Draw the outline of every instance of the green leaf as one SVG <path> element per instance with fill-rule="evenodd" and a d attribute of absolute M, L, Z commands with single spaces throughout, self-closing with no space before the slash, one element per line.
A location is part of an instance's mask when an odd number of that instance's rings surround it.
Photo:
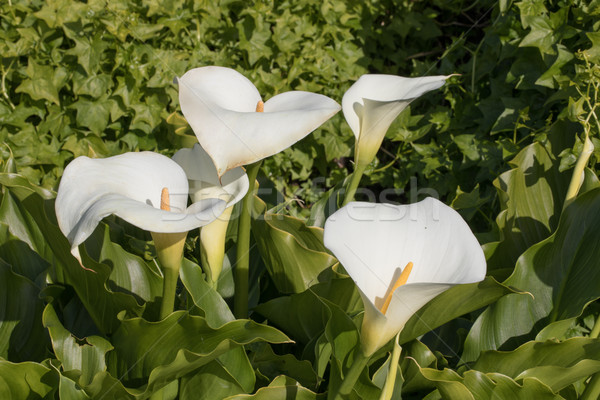
<path fill-rule="evenodd" d="M 3 222 L 10 227 L 11 233 L 27 243 L 46 260 L 56 265 L 57 282 L 72 286 L 101 332 L 111 333 L 119 323 L 116 315 L 123 310 L 134 316 L 141 315 L 144 309 L 135 298 L 150 301 L 161 293 L 160 280 L 153 269 L 140 258 L 125 252 L 121 247 L 110 242 L 105 225 L 101 224 L 86 244 L 100 258 L 103 252 L 113 259 L 101 259 L 104 263 L 100 263 L 90 257 L 83 247 L 81 252 L 84 265 L 94 271 L 84 270 L 70 252 L 70 245 L 54 221 L 54 201 L 44 200 L 34 191 L 21 186 L 16 186 L 19 199 L 14 199 L 12 195 L 3 196 L 0 214 Z"/>
<path fill-rule="evenodd" d="M 32 362 L 12 363 L 0 358 L 0 398 L 7 399 L 46 399 L 50 400 L 54 399 L 54 394 L 58 384 L 57 374 L 49 368 L 41 364 Z"/>
<path fill-rule="evenodd" d="M 497 282 L 493 277 L 486 277 L 484 281 L 468 284 L 456 285 L 441 294 L 432 300 L 415 313 L 407 323 L 401 332 L 399 342 L 402 344 L 414 339 L 460 316 L 479 309 L 487 305 L 496 301 L 507 294 L 513 294 L 517 297 L 531 297 L 521 294 L 514 294 L 515 290 Z"/>
<path fill-rule="evenodd" d="M 112 82 L 111 76 L 106 74 L 93 75 L 89 76 L 85 76 L 78 74 L 73 79 L 73 93 L 79 95 L 87 95 L 94 98 L 98 98 L 106 94 Z M 108 108 L 105 105 L 104 108 Z"/>
<path fill-rule="evenodd" d="M 258 305 L 254 310 L 268 319 L 273 325 L 278 326 L 293 339 L 301 343 L 306 344 L 323 333 L 328 320 L 330 316 L 329 311 L 325 304 L 312 288 L 302 293 L 280 297 Z"/>
<path fill-rule="evenodd" d="M 497 188 L 503 209 L 496 219 L 501 233 L 501 242 L 488 260 L 488 269 L 505 268 L 513 266 L 519 256 L 530 246 L 548 237 L 556 227 L 569 181 L 569 174 L 558 172 L 558 166 L 552 154 L 547 148 L 536 142 L 523 149 L 511 162 L 515 168 L 500 175 L 494 184 Z"/>
<path fill-rule="evenodd" d="M 600 64 L 600 32 L 586 32 L 587 37 L 592 43 L 592 47 L 588 49 L 584 50 L 584 54 L 588 57 L 589 61 L 596 64 Z"/>
<path fill-rule="evenodd" d="M 563 211 L 557 230 L 552 236 L 529 249 L 520 257 L 514 272 L 504 283 L 532 293 L 534 297 L 513 295 L 508 295 L 489 307 L 479 316 L 467 338 L 463 358 L 468 361 L 476 359 L 481 351 L 515 345 L 534 335 L 544 326 L 555 321 L 579 316 L 586 305 L 600 297 L 600 270 L 596 267 L 600 254 L 600 189 L 594 189 L 581 195 Z"/>
<path fill-rule="evenodd" d="M 244 393 L 244 391 L 236 380 L 235 376 L 231 375 L 220 363 L 214 361 L 201 367 L 196 371 L 182 378 L 181 383 L 180 400 L 202 400 L 223 399 L 235 395 Z"/>
<path fill-rule="evenodd" d="M 323 244 L 323 232 L 321 228 L 307 226 L 302 220 L 281 214 L 274 214 L 267 212 L 260 217 L 252 220 L 252 231 L 259 250 L 269 273 L 279 291 L 283 293 L 297 293 L 302 292 L 318 282 L 319 274 L 336 262 L 335 258 L 327 252 Z"/>
<path fill-rule="evenodd" d="M 105 355 L 114 348 L 108 341 L 101 337 L 97 336 L 91 336 L 84 338 L 76 339 L 68 330 L 64 328 L 57 315 L 52 304 L 48 304 L 44 310 L 43 319 L 44 326 L 49 330 L 55 355 L 62 364 L 63 372 L 71 374 L 68 376 L 79 376 L 75 381 L 81 386 L 85 386 L 91 383 L 95 375 L 107 369 Z"/>
<path fill-rule="evenodd" d="M 325 395 L 321 394 L 317 394 L 303 387 L 292 379 L 284 376 L 280 376 L 272 381 L 269 386 L 261 388 L 253 395 L 240 395 L 228 397 L 223 400 L 242 400 L 246 399 L 261 400 L 278 400 L 282 399 L 291 400 L 325 400 Z"/>
<path fill-rule="evenodd" d="M 235 319 L 227 304 L 215 289 L 208 284 L 204 278 L 201 268 L 196 264 L 184 258 L 182 264 L 180 271 L 180 277 L 182 282 L 190 295 L 195 306 L 202 310 L 207 323 L 213 328 L 218 328 L 227 323 Z"/>
<path fill-rule="evenodd" d="M 292 378 L 299 382 L 302 386 L 315 390 L 318 388 L 318 378 L 316 372 L 314 371 L 310 362 L 306 360 L 299 360 L 291 354 L 287 354 L 281 355 L 275 354 L 270 346 L 266 344 L 257 344 L 254 348 L 251 359 L 253 366 L 264 376 L 271 380 L 275 379 L 278 375 L 284 375 Z"/>
<path fill-rule="evenodd" d="M 65 84 L 67 77 L 67 72 L 62 67 L 54 68 L 50 66 L 37 64 L 31 57 L 26 70 L 27 78 L 16 88 L 16 92 L 26 93 L 30 95 L 33 100 L 47 100 L 58 105 L 60 104 L 59 93 L 59 89 Z"/>
<path fill-rule="evenodd" d="M 96 34 L 93 38 L 78 36 L 81 31 L 81 27 L 68 25 L 63 27 L 66 35 L 75 42 L 75 46 L 67 51 L 66 54 L 74 55 L 77 56 L 77 61 L 91 78 L 100 67 L 100 63 L 103 51 L 109 46 L 109 42 L 102 40 L 102 37 L 100 33 Z"/>
<path fill-rule="evenodd" d="M 439 370 L 430 368 L 421 368 L 414 359 L 409 359 L 419 371 L 423 378 L 435 384 L 442 398 L 446 400 L 463 400 L 467 399 L 476 400 L 527 400 L 531 399 L 556 400 L 563 399 L 558 395 L 554 394 L 550 388 L 535 378 L 526 378 L 516 381 L 502 374 L 492 373 L 486 374 L 476 370 L 468 370 L 462 376 L 450 369 Z"/>
<path fill-rule="evenodd" d="M 0 243 L 3 243 L 0 247 L 0 259 L 7 263 L 11 267 L 13 272 L 26 278 L 35 284 L 39 287 L 43 287 L 45 283 L 48 270 L 50 264 L 36 253 L 28 244 L 11 234 L 9 226 L 0 222 Z"/>
<path fill-rule="evenodd" d="M 0 357 L 15 361 L 36 360 L 41 360 L 46 352 L 47 342 L 46 333 L 41 324 L 41 314 L 43 307 L 43 303 L 39 298 L 40 290 L 26 277 L 14 273 L 10 266 L 0 259 L 0 309 Z"/>
<path fill-rule="evenodd" d="M 597 339 L 583 338 L 574 338 L 561 342 L 550 341 L 542 342 L 529 342 L 510 352 L 488 351 L 482 353 L 472 368 L 485 373 L 492 372 L 506 375 L 517 380 L 525 378 L 536 378 L 556 392 L 577 381 L 600 371 L 600 343 Z"/>
<path fill-rule="evenodd" d="M 348 182 L 348 177 L 342 181 L 338 182 L 335 186 L 325 193 L 317 202 L 312 205 L 310 217 L 307 222 L 307 225 L 322 227 L 324 226 L 326 219 L 338 209 L 339 209 L 343 201 L 343 197 L 345 193 L 345 188 Z"/>
<path fill-rule="evenodd" d="M 548 87 L 553 89 L 558 87 L 558 80 L 562 75 L 562 68 L 570 61 L 574 59 L 574 55 L 563 45 L 557 45 L 557 54 L 556 58 L 550 67 L 537 79 L 535 83 L 539 85 Z"/>
<path fill-rule="evenodd" d="M 430 381 L 424 378 L 420 371 L 420 366 L 437 369 L 438 360 L 433 352 L 424 344 L 417 340 L 414 340 L 402 345 L 401 359 L 400 363 L 404 380 L 402 387 L 402 393 L 408 393 L 415 392 L 420 390 L 431 389 L 435 387 Z"/>
<path fill-rule="evenodd" d="M 162 284 L 163 278 L 159 268 L 155 261 L 147 262 L 138 256 L 127 252 L 118 244 L 112 242 L 109 227 L 104 224 L 100 224 L 98 229 L 96 229 L 86 242 L 85 249 L 88 255 L 95 261 L 112 267 L 109 280 L 108 285 L 112 290 L 126 292 L 135 296 L 140 303 L 156 302 L 162 295 Z"/>
<path fill-rule="evenodd" d="M 93 102 L 87 100 L 81 99 L 71 106 L 77 110 L 76 121 L 79 126 L 88 128 L 97 135 L 100 136 L 108 125 L 109 119 L 110 106 L 108 102 L 102 101 L 97 101 Z"/>
<path fill-rule="evenodd" d="M 107 356 L 116 370 L 110 372 L 127 384 L 140 385 L 136 382 L 149 381 L 143 392 L 150 393 L 175 379 L 179 378 L 202 366 L 207 364 L 228 351 L 243 345 L 258 341 L 266 341 L 272 343 L 289 343 L 288 337 L 274 328 L 246 320 L 238 320 L 230 322 L 217 329 L 212 329 L 204 318 L 191 315 L 183 311 L 177 311 L 162 321 L 154 323 L 137 318 L 123 320 L 118 330 L 113 334 L 111 342 L 116 349 Z"/>

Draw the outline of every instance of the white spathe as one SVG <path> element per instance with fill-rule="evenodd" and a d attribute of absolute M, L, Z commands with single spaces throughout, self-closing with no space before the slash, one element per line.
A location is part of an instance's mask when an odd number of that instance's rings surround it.
<path fill-rule="evenodd" d="M 365 308 L 361 339 L 364 353 L 369 355 L 385 344 L 402 329 L 411 316 L 434 297 L 456 284 L 471 283 L 483 280 L 486 272 L 486 261 L 481 247 L 467 224 L 457 212 L 436 199 L 428 198 L 420 202 L 409 205 L 395 205 L 358 202 L 350 203 L 333 214 L 327 219 L 324 229 L 324 242 L 326 247 L 332 251 L 358 286 Z M 385 314 L 380 311 L 386 295 L 409 261 L 413 263 L 412 270 L 405 285 L 401 286 L 393 293 L 390 305 Z"/>
<path fill-rule="evenodd" d="M 264 112 L 256 112 L 257 103 L 262 100 L 257 88 L 243 75 L 232 69 L 214 66 L 191 69 L 178 79 L 180 104 L 182 112 L 195 133 L 200 144 L 211 157 L 216 167 L 218 176 L 222 176 L 225 172 L 239 166 L 253 163 L 284 150 L 304 137 L 317 128 L 340 110 L 339 104 L 326 96 L 308 92 L 294 91 L 278 94 L 264 103 Z"/>
<path fill-rule="evenodd" d="M 132 224 L 149 231 L 159 233 L 185 232 L 207 224 L 219 217 L 225 208 L 226 202 L 220 199 L 212 198 L 196 202 L 187 208 L 188 188 L 188 180 L 184 171 L 176 162 L 165 156 L 151 152 L 138 152 L 119 155 L 102 159 L 92 159 L 84 156 L 76 158 L 66 167 L 59 186 L 55 206 L 56 214 L 60 229 L 70 241 L 72 254 L 81 262 L 78 246 L 90 236 L 103 217 L 114 214 Z M 169 192 L 171 211 L 160 210 L 162 188 L 166 187 Z"/>
<path fill-rule="evenodd" d="M 389 127 L 394 120 L 412 101 L 425 93 L 439 88 L 444 85 L 445 81 L 449 76 L 433 76 L 410 78 L 392 75 L 368 74 L 360 77 L 345 93 L 342 100 L 342 108 L 344 116 L 355 136 L 357 141 L 355 162 L 365 165 L 371 162 L 379 148 Z"/>
<path fill-rule="evenodd" d="M 227 207 L 232 206 L 242 199 L 247 192 L 249 187 L 249 181 L 247 175 L 242 167 L 237 167 L 228 171 L 219 179 L 216 168 L 212 160 L 208 154 L 199 144 L 195 144 L 192 149 L 185 148 L 177 151 L 173 157 L 173 160 L 182 167 L 186 174 L 188 179 L 190 196 L 193 202 L 208 198 L 219 198 L 227 202 Z"/>

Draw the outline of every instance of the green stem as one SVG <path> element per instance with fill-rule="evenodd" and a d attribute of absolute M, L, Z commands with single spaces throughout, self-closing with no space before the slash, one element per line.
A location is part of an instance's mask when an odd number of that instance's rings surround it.
<path fill-rule="evenodd" d="M 242 202 L 242 209 L 239 221 L 237 243 L 237 249 L 235 269 L 235 281 L 234 314 L 236 318 L 241 319 L 248 317 L 248 304 L 249 256 L 251 217 L 253 207 L 255 182 L 260 167 L 261 161 L 255 163 L 247 166 L 247 173 L 249 181 L 249 189 Z"/>
<path fill-rule="evenodd" d="M 600 373 L 595 373 L 592 377 L 586 387 L 581 397 L 581 400 L 595 400 L 600 398 Z M 589 336 L 591 338 L 597 339 L 600 334 L 600 315 L 598 315 L 595 322 L 594 326 Z"/>
<path fill-rule="evenodd" d="M 600 335 L 600 315 L 597 316 L 597 317 L 593 328 L 589 335 L 591 339 L 592 338 L 597 339 Z"/>
<path fill-rule="evenodd" d="M 563 206 L 563 210 L 575 199 L 583 183 L 585 175 L 585 168 L 594 149 L 594 147 L 589 137 L 589 132 L 586 131 L 583 148 L 574 168 L 572 176 L 565 199 Z"/>
<path fill-rule="evenodd" d="M 396 337 L 393 349 L 388 372 L 386 379 L 380 398 L 380 400 L 391 400 L 393 395 L 397 372 L 398 370 L 398 364 L 401 352 L 401 347 L 398 343 L 399 337 L 399 333 Z"/>
<path fill-rule="evenodd" d="M 362 176 L 366 168 L 367 165 L 355 164 L 355 169 L 351 177 L 342 206 L 344 206 L 350 202 L 354 200 L 354 197 Z"/>
<path fill-rule="evenodd" d="M 160 320 L 164 319 L 172 313 L 174 308 L 179 271 L 181 263 L 180 262 L 173 265 L 162 265 L 162 270 L 164 278 L 163 283 L 162 301 L 160 311 Z"/>
<path fill-rule="evenodd" d="M 178 278 L 179 272 L 183 257 L 183 249 L 185 241 L 188 232 L 172 233 L 163 233 L 151 232 L 157 252 L 157 256 L 161 270 L 163 274 L 163 294 L 160 311 L 160 320 L 162 320 L 173 312 Z"/>
<path fill-rule="evenodd" d="M 596 400 L 600 398 L 600 373 L 595 373 L 592 377 L 587 385 L 585 390 L 579 400 Z"/>
<path fill-rule="evenodd" d="M 329 397 L 331 399 L 338 400 L 342 400 L 346 395 L 350 394 L 356 383 L 360 375 L 367 364 L 371 356 L 365 356 L 363 352 L 359 350 L 356 353 L 354 361 L 350 368 L 345 375 L 341 384 L 337 389 L 337 391 L 333 392 L 333 396 Z"/>

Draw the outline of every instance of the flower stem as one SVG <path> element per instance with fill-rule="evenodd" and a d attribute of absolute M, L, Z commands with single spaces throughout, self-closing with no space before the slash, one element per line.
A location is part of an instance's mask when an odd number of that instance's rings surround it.
<path fill-rule="evenodd" d="M 600 398 L 600 373 L 595 373 L 592 377 L 586 387 L 580 398 L 582 400 L 595 400 Z"/>
<path fill-rule="evenodd" d="M 233 207 L 231 206 L 226 208 L 224 212 L 218 218 L 207 225 L 203 226 L 200 230 L 201 257 L 203 266 L 207 277 L 207 281 L 211 287 L 215 287 L 221 273 L 225 254 L 225 248 L 226 234 Z"/>
<path fill-rule="evenodd" d="M 248 318 L 248 295 L 249 263 L 251 216 L 253 207 L 255 182 L 261 162 L 261 160 L 253 164 L 248 165 L 246 170 L 249 181 L 249 189 L 242 202 L 242 209 L 239 221 L 237 243 L 237 249 L 235 269 L 235 281 L 234 314 L 237 319 Z"/>
<path fill-rule="evenodd" d="M 595 323 L 590 333 L 590 338 L 592 338 L 597 339 L 600 335 L 600 315 L 598 315 L 596 319 Z"/>
<path fill-rule="evenodd" d="M 181 264 L 183 257 L 183 249 L 185 241 L 188 232 L 176 233 L 163 233 L 151 232 L 157 252 L 157 255 L 163 276 L 163 284 L 162 299 L 160 311 L 159 320 L 163 320 L 173 312 L 175 300 L 178 277 Z"/>
<path fill-rule="evenodd" d="M 398 364 L 401 352 L 401 347 L 398 343 L 399 337 L 399 333 L 396 337 L 392 353 L 388 372 L 385 384 L 381 393 L 380 400 L 391 400 L 393 395 L 397 372 L 398 370 Z"/>
<path fill-rule="evenodd" d="M 592 376 L 583 393 L 582 392 L 581 400 L 594 400 L 600 398 L 600 373 L 597 373 Z M 600 332 L 600 315 L 598 315 L 595 322 L 594 326 L 591 331 L 589 337 L 595 339 L 599 338 Z"/>
<path fill-rule="evenodd" d="M 180 266 L 182 264 L 178 263 L 175 267 L 175 265 L 167 267 L 163 266 L 162 270 L 164 275 L 163 286 L 162 299 L 160 311 L 160 320 L 163 320 L 173 312 L 174 308 L 175 298 Z"/>
<path fill-rule="evenodd" d="M 583 148 L 574 168 L 572 176 L 564 203 L 563 209 L 573 202 L 577 195 L 583 183 L 585 175 L 585 169 L 592 153 L 593 153 L 594 147 L 589 137 L 588 131 L 586 133 Z"/>
<path fill-rule="evenodd" d="M 333 394 L 334 395 L 328 398 L 338 400 L 342 400 L 346 396 L 351 393 L 352 389 L 354 388 L 355 384 L 370 358 L 370 356 L 366 356 L 362 351 L 357 351 L 355 357 L 354 362 L 349 369 L 345 375 L 341 384 Z"/>
<path fill-rule="evenodd" d="M 367 166 L 359 163 L 355 164 L 355 168 L 348 186 L 344 200 L 342 206 L 344 206 L 350 202 L 354 200 L 354 197 L 362 176 Z"/>

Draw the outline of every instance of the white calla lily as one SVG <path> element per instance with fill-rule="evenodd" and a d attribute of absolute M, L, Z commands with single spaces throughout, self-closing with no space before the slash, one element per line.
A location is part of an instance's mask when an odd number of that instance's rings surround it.
<path fill-rule="evenodd" d="M 151 152 L 129 153 L 101 159 L 91 159 L 87 157 L 78 157 L 66 167 L 59 186 L 55 206 L 57 219 L 61 230 L 70 241 L 72 254 L 81 262 L 78 246 L 89 237 L 102 218 L 114 214 L 134 225 L 154 233 L 186 233 L 190 230 L 208 224 L 219 216 L 225 208 L 226 202 L 215 198 L 206 199 L 187 207 L 188 189 L 188 180 L 184 171 L 176 162 L 165 156 Z M 161 197 L 167 187 L 169 204 L 166 209 L 161 209 Z"/>
<path fill-rule="evenodd" d="M 178 79 L 180 104 L 183 114 L 195 133 L 199 142 L 213 160 L 219 177 L 229 170 L 239 166 L 253 163 L 284 150 L 310 133 L 340 110 L 340 106 L 334 100 L 322 95 L 300 91 L 287 92 L 277 95 L 263 103 L 258 90 L 246 77 L 232 69 L 214 66 L 191 69 Z"/>
<path fill-rule="evenodd" d="M 409 105 L 411 101 L 430 91 L 437 89 L 444 85 L 445 81 L 449 76 L 433 76 L 410 78 L 391 75 L 368 74 L 360 77 L 345 93 L 342 100 L 342 108 L 345 118 L 356 138 L 355 161 L 358 165 L 365 166 L 372 161 L 381 145 L 388 128 L 397 116 Z"/>
<path fill-rule="evenodd" d="M 175 153 L 172 159 L 183 168 L 188 178 L 190 196 L 193 202 L 197 202 L 207 198 L 219 198 L 227 202 L 225 211 L 214 221 L 202 227 L 200 237 L 203 255 L 206 259 L 204 263 L 210 276 L 210 281 L 214 283 L 220 274 L 224 258 L 226 233 L 233 206 L 245 196 L 249 187 L 249 180 L 243 168 L 237 167 L 228 171 L 219 179 L 216 168 L 211 158 L 199 144 L 195 144 L 192 149 L 182 149 Z"/>
<path fill-rule="evenodd" d="M 365 308 L 361 337 L 363 351 L 368 357 L 395 336 L 401 330 L 412 315 L 433 298 L 454 285 L 481 281 L 485 278 L 486 262 L 480 245 L 466 223 L 456 211 L 435 199 L 428 198 L 418 203 L 399 206 L 358 202 L 352 202 L 331 215 L 326 222 L 324 229 L 324 242 L 326 247 L 332 251 L 358 286 Z"/>
<path fill-rule="evenodd" d="M 226 207 L 231 207 L 242 199 L 247 192 L 249 187 L 249 180 L 243 168 L 239 167 L 230 170 L 219 178 L 216 167 L 208 154 L 199 144 L 195 144 L 193 148 L 189 149 L 186 148 L 178 150 L 173 157 L 173 160 L 180 165 L 187 175 L 189 186 L 189 193 L 194 203 L 207 198 L 220 198 L 227 203 Z"/>

